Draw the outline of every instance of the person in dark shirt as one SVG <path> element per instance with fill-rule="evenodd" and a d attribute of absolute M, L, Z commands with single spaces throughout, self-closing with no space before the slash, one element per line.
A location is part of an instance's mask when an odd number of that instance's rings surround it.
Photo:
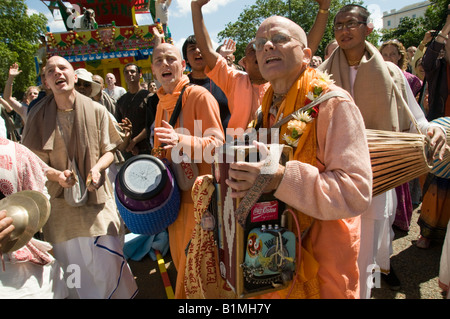
<path fill-rule="evenodd" d="M 133 63 L 129 63 L 125 67 L 123 71 L 128 88 L 127 93 L 120 97 L 117 102 L 116 113 L 115 115 L 117 122 L 121 123 L 122 119 L 128 118 L 131 121 L 133 129 L 130 142 L 123 155 L 126 160 L 134 155 L 151 153 L 151 146 L 148 138 L 148 133 L 146 127 L 148 104 L 148 100 L 151 94 L 148 90 L 141 89 L 140 84 L 140 78 L 142 77 L 142 73 L 140 67 Z"/>
<path fill-rule="evenodd" d="M 205 73 L 206 62 L 203 59 L 194 35 L 192 35 L 187 38 L 182 47 L 183 57 L 186 61 L 186 63 L 192 70 L 188 76 L 191 83 L 202 86 L 208 90 L 216 99 L 219 104 L 220 113 L 223 129 L 226 130 L 230 116 L 230 112 L 228 106 L 228 100 L 224 93 Z"/>

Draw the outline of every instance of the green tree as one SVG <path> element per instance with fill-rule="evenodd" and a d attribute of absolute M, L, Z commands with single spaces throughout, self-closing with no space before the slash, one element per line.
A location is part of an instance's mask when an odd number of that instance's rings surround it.
<path fill-rule="evenodd" d="M 275 0 L 256 0 L 254 5 L 245 7 L 243 11 L 239 16 L 237 22 L 229 22 L 223 31 L 219 32 L 218 36 L 220 41 L 230 38 L 236 41 L 236 59 L 239 60 L 244 54 L 245 48 L 248 43 L 255 35 L 258 27 L 264 19 L 273 15 L 286 16 L 295 22 L 308 32 L 312 26 L 319 8 L 317 2 L 310 0 L 293 0 L 289 1 Z M 335 15 L 342 6 L 353 3 L 362 4 L 362 1 L 342 0 L 332 0 L 330 9 L 329 21 L 320 45 L 315 55 L 324 56 L 324 50 L 326 46 L 334 37 L 333 24 L 332 22 Z M 376 31 L 368 38 L 371 43 L 377 43 L 379 36 Z"/>
<path fill-rule="evenodd" d="M 36 77 L 36 71 L 34 61 L 34 57 L 39 45 L 39 36 L 46 33 L 47 18 L 42 13 L 29 15 L 27 13 L 27 7 L 24 0 L 0 0 L 0 86 L 2 91 L 9 73 L 9 68 L 14 62 L 18 62 L 22 73 L 15 79 L 13 95 L 20 100 L 23 93 L 28 86 L 35 85 Z"/>
<path fill-rule="evenodd" d="M 424 25 L 425 30 L 440 30 L 443 26 L 446 20 L 447 16 L 447 10 L 449 3 L 450 5 L 450 0 L 428 0 L 432 3 L 428 8 L 425 14 L 425 18 L 423 22 L 423 27 Z"/>
<path fill-rule="evenodd" d="M 417 18 L 412 18 L 406 17 L 402 19 L 397 28 L 387 30 L 385 29 L 381 30 L 382 33 L 381 40 L 384 41 L 395 39 L 399 40 L 407 49 L 410 46 L 418 46 L 424 35 L 427 30 L 425 29 L 424 24 L 425 19 L 421 17 Z"/>

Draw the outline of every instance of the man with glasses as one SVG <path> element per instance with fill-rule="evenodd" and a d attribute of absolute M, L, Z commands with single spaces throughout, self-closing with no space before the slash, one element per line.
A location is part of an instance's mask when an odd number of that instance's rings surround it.
<path fill-rule="evenodd" d="M 435 155 L 442 158 L 445 148 L 445 133 L 440 127 L 430 125 L 425 118 L 423 113 L 418 105 L 400 68 L 389 62 L 385 62 L 377 48 L 368 42 L 366 38 L 373 30 L 373 25 L 369 19 L 370 14 L 366 8 L 358 5 L 346 5 L 339 10 L 334 19 L 334 27 L 335 37 L 339 46 L 328 59 L 318 68 L 331 74 L 336 84 L 351 93 L 363 117 L 367 129 L 372 129 L 399 132 L 414 130 L 407 108 L 409 107 L 419 124 L 420 130 L 430 136 Z M 372 275 L 373 266 L 378 265 L 385 274 L 392 273 L 390 277 L 385 277 L 393 288 L 399 288 L 400 283 L 391 270 L 389 259 L 392 249 L 393 232 L 391 227 L 394 220 L 397 204 L 395 188 L 373 198 L 370 208 L 361 216 L 361 248 L 358 262 L 360 267 L 361 285 L 361 298 L 370 298 L 371 287 L 368 282 Z"/>
<path fill-rule="evenodd" d="M 369 153 L 362 116 L 349 94 L 329 81 L 326 75 L 309 66 L 312 54 L 308 46 L 307 37 L 303 29 L 287 18 L 275 16 L 265 20 L 258 29 L 255 39 L 256 56 L 262 76 L 271 84 L 264 96 L 261 107 L 262 113 L 260 127 L 269 129 L 281 120 L 308 104 L 313 91 L 320 96 L 331 91 L 332 96 L 320 103 L 315 112 L 298 114 L 299 122 L 304 123 L 299 137 L 295 137 L 291 128 L 299 123 L 293 120 L 280 125 L 279 132 L 279 143 L 291 145 L 293 149 L 293 160 L 287 162 L 285 166 L 279 165 L 275 173 L 271 174 L 263 192 L 272 192 L 275 197 L 293 208 L 299 221 L 302 234 L 302 246 L 300 270 L 296 275 L 294 286 L 278 291 L 262 296 L 273 298 L 359 298 L 359 275 L 357 262 L 360 231 L 360 214 L 366 210 L 370 202 L 372 177 Z M 252 193 L 252 185 L 257 185 L 263 176 L 264 162 L 253 163 L 237 162 L 231 164 L 227 183 L 233 190 L 232 196 L 238 198 Z M 267 151 L 264 144 L 255 142 L 262 152 Z M 287 136 L 297 138 L 297 143 L 291 143 Z"/>

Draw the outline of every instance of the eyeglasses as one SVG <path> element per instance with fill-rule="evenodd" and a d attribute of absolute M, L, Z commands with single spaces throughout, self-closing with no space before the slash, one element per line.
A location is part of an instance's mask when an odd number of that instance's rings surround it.
<path fill-rule="evenodd" d="M 91 84 L 92 83 L 79 81 L 75 83 L 75 86 L 77 87 L 84 86 L 82 87 L 87 88 L 91 87 Z"/>
<path fill-rule="evenodd" d="M 334 26 L 334 31 L 341 31 L 345 28 L 344 27 L 348 29 L 349 30 L 353 30 L 360 26 L 358 25 L 365 24 L 363 25 L 367 24 L 367 22 L 359 21 L 350 21 L 346 23 L 336 23 Z"/>
<path fill-rule="evenodd" d="M 253 45 L 253 47 L 255 51 L 259 51 L 263 50 L 264 47 L 267 42 L 267 41 L 271 41 L 273 45 L 280 45 L 284 44 L 288 42 L 292 39 L 294 39 L 300 42 L 299 40 L 294 37 L 280 33 L 274 35 L 270 38 L 255 38 Z"/>

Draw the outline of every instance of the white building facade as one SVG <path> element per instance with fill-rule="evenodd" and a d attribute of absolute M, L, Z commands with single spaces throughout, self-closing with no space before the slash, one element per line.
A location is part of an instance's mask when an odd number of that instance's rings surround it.
<path fill-rule="evenodd" d="M 394 9 L 389 12 L 383 12 L 383 29 L 390 29 L 398 27 L 402 19 L 406 17 L 413 18 L 423 17 L 428 7 L 431 3 L 428 1 L 424 1 L 406 6 L 398 10 Z"/>

